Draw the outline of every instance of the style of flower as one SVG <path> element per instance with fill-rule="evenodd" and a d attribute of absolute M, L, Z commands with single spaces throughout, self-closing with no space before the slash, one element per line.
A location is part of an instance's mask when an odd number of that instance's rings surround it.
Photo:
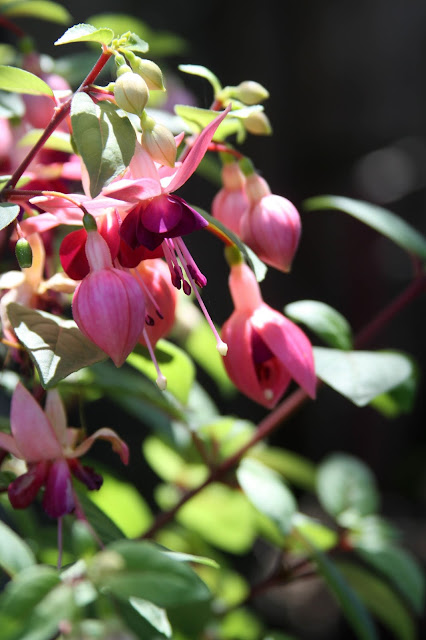
<path fill-rule="evenodd" d="M 88 451 L 97 439 L 108 440 L 125 465 L 128 463 L 129 451 L 124 441 L 111 428 L 101 428 L 87 438 L 80 440 L 81 430 L 67 427 L 65 411 L 59 393 L 55 390 L 48 390 L 44 411 L 34 398 L 22 384 L 18 383 L 12 396 L 10 420 L 11 424 L 11 434 L 0 433 L 0 447 L 27 463 L 27 471 L 15 479 L 8 487 L 9 500 L 14 508 L 25 508 L 34 501 L 40 489 L 44 486 L 43 508 L 50 517 L 57 518 L 72 512 L 76 508 L 77 502 L 72 482 L 72 475 L 82 482 L 91 490 L 99 489 L 102 484 L 102 477 L 90 468 L 81 464 L 78 459 Z"/>
<path fill-rule="evenodd" d="M 264 302 L 254 274 L 244 262 L 232 265 L 229 281 L 230 289 L 235 309 L 224 325 L 221 334 L 229 349 L 224 361 L 228 375 L 240 391 L 263 406 L 273 409 L 293 378 L 313 399 L 316 391 L 316 380 L 312 347 L 307 337 L 300 328 Z"/>

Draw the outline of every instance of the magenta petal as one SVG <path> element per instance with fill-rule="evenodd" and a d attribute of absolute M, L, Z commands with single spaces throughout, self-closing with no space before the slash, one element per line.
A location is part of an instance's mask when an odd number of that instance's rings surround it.
<path fill-rule="evenodd" d="M 36 497 L 39 490 L 44 483 L 49 467 L 49 462 L 43 461 L 38 463 L 31 465 L 28 471 L 15 479 L 8 487 L 8 493 L 10 502 L 15 509 L 25 508 L 31 504 Z"/>
<path fill-rule="evenodd" d="M 163 194 L 151 200 L 149 204 L 141 212 L 141 220 L 144 227 L 149 231 L 167 236 L 168 232 L 172 230 L 179 222 L 183 214 L 181 204 L 178 199 L 172 196 L 168 196 Z"/>
<path fill-rule="evenodd" d="M 82 465 L 77 459 L 72 459 L 68 461 L 72 474 L 81 482 L 86 485 L 89 490 L 99 490 L 103 483 L 103 479 L 101 475 L 97 473 L 90 467 Z"/>
<path fill-rule="evenodd" d="M 50 517 L 54 518 L 58 518 L 64 515 L 72 512 L 75 508 L 75 502 L 72 485 L 71 475 L 66 459 L 60 459 L 53 462 L 50 468 L 47 476 L 47 480 L 45 484 L 45 492 L 43 500 L 43 508 Z"/>
<path fill-rule="evenodd" d="M 85 229 L 81 229 L 69 233 L 63 240 L 60 246 L 59 253 L 61 265 L 68 276 L 74 280 L 81 280 L 89 273 L 90 269 L 86 255 L 85 248 L 87 237 L 87 233 Z"/>

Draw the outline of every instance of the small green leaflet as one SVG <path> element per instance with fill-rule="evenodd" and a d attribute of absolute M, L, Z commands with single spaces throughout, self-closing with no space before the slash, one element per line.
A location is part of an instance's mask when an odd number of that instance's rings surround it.
<path fill-rule="evenodd" d="M 411 376 L 413 371 L 413 364 L 409 357 L 395 352 L 344 351 L 319 347 L 314 347 L 315 368 L 317 376 L 328 385 L 346 397 L 358 406 L 366 406 L 373 398 L 398 386 Z"/>
<path fill-rule="evenodd" d="M 35 75 L 27 71 L 11 66 L 0 65 L 0 89 L 6 91 L 34 95 L 45 95 L 53 97 L 53 91 L 45 82 Z"/>
<path fill-rule="evenodd" d="M 0 536 L 1 540 L 0 549 L 0 566 L 5 572 L 12 576 L 18 573 L 22 570 L 30 566 L 35 564 L 36 560 L 32 551 L 28 545 L 24 541 L 24 540 L 5 524 L 0 521 Z"/>
<path fill-rule="evenodd" d="M 5 202 L 0 202 L 0 230 L 5 228 L 18 216 L 20 209 L 19 205 L 11 203 Z"/>
<path fill-rule="evenodd" d="M 59 45 L 77 42 L 95 42 L 106 45 L 110 44 L 114 36 L 112 29 L 106 28 L 97 28 L 89 24 L 80 23 L 80 24 L 75 25 L 66 31 L 54 44 Z"/>
<path fill-rule="evenodd" d="M 129 601 L 132 607 L 153 627 L 162 635 L 170 639 L 172 635 L 172 629 L 165 610 L 162 608 L 158 607 L 151 602 L 139 598 L 131 597 Z"/>
<path fill-rule="evenodd" d="M 79 92 L 73 97 L 71 107 L 71 118 L 73 130 L 73 138 L 78 151 L 87 169 L 90 180 L 90 194 L 93 198 L 97 196 L 104 186 L 125 170 L 132 159 L 135 147 L 136 133 L 127 116 L 113 105 L 105 100 L 96 105 L 87 94 Z"/>
<path fill-rule="evenodd" d="M 188 105 L 179 105 L 174 106 L 175 113 L 186 122 L 192 132 L 198 134 L 218 116 L 218 112 L 213 110 L 205 109 Z M 234 134 L 242 133 L 244 130 L 241 120 L 233 117 L 234 112 L 230 112 L 220 124 L 212 139 L 216 141 L 222 141 Z"/>
<path fill-rule="evenodd" d="M 10 303 L 7 308 L 8 317 L 18 338 L 28 351 L 34 363 L 44 388 L 51 388 L 71 373 L 107 358 L 106 354 L 81 333 L 74 321 L 62 319 L 49 313 L 27 308 L 16 303 Z"/>
<path fill-rule="evenodd" d="M 295 322 L 302 323 L 315 333 L 331 347 L 339 349 L 349 350 L 353 347 L 351 327 L 343 315 L 327 304 L 314 300 L 301 300 L 287 305 L 284 309 L 284 313 Z"/>
<path fill-rule="evenodd" d="M 306 211 L 327 210 L 333 209 L 342 211 L 356 218 L 390 239 L 403 249 L 423 259 L 426 259 L 426 238 L 397 215 L 381 207 L 365 202 L 339 196 L 328 195 L 314 197 L 304 201 L 303 207 Z"/>
<path fill-rule="evenodd" d="M 182 64 L 178 66 L 179 70 L 185 73 L 198 76 L 203 78 L 209 81 L 213 89 L 215 97 L 222 89 L 221 84 L 215 74 L 205 67 L 201 65 L 186 64 Z"/>
<path fill-rule="evenodd" d="M 57 131 L 51 135 L 44 145 L 44 148 L 51 149 L 68 153 L 73 153 L 72 146 L 70 140 L 70 135 L 65 132 Z M 43 134 L 45 130 L 37 129 L 33 129 L 23 136 L 19 141 L 17 147 L 28 146 L 32 146 L 37 143 L 37 142 Z"/>
<path fill-rule="evenodd" d="M 16 0 L 8 3 L 3 7 L 0 7 L 0 13 L 9 17 L 31 17 L 45 20 L 61 24 L 70 24 L 72 17 L 66 8 L 57 3 L 46 0 Z"/>

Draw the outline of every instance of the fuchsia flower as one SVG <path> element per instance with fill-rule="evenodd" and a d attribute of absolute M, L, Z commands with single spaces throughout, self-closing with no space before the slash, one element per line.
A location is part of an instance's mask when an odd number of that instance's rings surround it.
<path fill-rule="evenodd" d="M 232 162 L 223 166 L 222 173 L 223 188 L 217 193 L 212 203 L 212 215 L 237 235 L 239 236 L 240 230 L 241 217 L 247 210 L 249 203 L 245 190 L 245 185 L 246 179 L 237 162 Z"/>
<path fill-rule="evenodd" d="M 77 459 L 88 451 L 96 439 L 102 439 L 110 441 L 115 452 L 119 454 L 123 463 L 127 464 L 129 455 L 128 447 L 111 428 L 102 428 L 78 444 L 80 429 L 67 428 L 65 412 L 60 396 L 56 390 L 48 390 L 44 411 L 22 384 L 18 383 L 12 398 L 10 419 L 12 435 L 0 432 L 0 447 L 27 463 L 27 472 L 17 477 L 9 486 L 8 491 L 10 502 L 14 508 L 25 508 L 35 499 L 41 487 L 44 486 L 43 508 L 50 517 L 57 518 L 73 511 L 77 505 L 72 483 L 71 474 L 92 490 L 99 489 L 102 483 L 102 477 L 88 467 L 82 465 Z"/>
<path fill-rule="evenodd" d="M 266 181 L 254 172 L 246 178 L 246 192 L 250 203 L 248 208 L 241 219 L 240 232 L 241 239 L 266 263 L 286 273 L 290 270 L 292 261 L 298 245 L 301 233 L 301 223 L 298 211 L 290 201 L 283 197 L 272 194 Z"/>
<path fill-rule="evenodd" d="M 108 354 L 117 366 L 121 366 L 136 344 L 144 329 L 145 323 L 145 297 L 139 284 L 129 273 L 113 267 L 110 250 L 106 241 L 97 231 L 88 231 L 86 243 L 86 255 L 91 271 L 80 283 L 75 292 L 72 305 L 73 317 L 79 328 L 88 338 Z"/>
<path fill-rule="evenodd" d="M 223 360 L 229 376 L 236 386 L 251 399 L 269 408 L 274 407 L 293 378 L 313 399 L 315 397 L 316 379 L 312 349 L 310 342 L 302 330 L 280 313 L 263 302 L 259 286 L 253 273 L 245 263 L 232 265 L 229 284 L 235 310 L 224 325 L 221 334 L 223 339 L 228 345 L 228 354 Z"/>

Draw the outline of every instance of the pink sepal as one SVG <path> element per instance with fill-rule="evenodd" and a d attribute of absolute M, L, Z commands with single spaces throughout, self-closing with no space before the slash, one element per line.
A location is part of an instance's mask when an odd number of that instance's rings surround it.
<path fill-rule="evenodd" d="M 110 442 L 114 451 L 119 455 L 124 464 L 128 464 L 129 456 L 129 450 L 127 445 L 117 434 L 114 430 L 105 427 L 100 429 L 99 429 L 74 449 L 73 454 L 74 457 L 79 457 L 85 454 L 90 449 L 94 442 L 98 439 L 106 440 Z"/>

